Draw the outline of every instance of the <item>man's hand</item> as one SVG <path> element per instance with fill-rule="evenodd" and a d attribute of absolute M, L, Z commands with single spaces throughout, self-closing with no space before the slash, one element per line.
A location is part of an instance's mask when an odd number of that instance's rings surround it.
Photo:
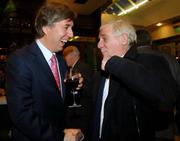
<path fill-rule="evenodd" d="M 76 90 L 80 90 L 83 86 L 84 79 L 81 74 L 80 72 L 74 74 L 70 73 L 72 74 L 70 75 L 66 78 L 64 80 L 65 84 L 66 83 L 68 79 L 73 79 L 71 80 L 75 79 L 78 79 L 78 83 L 79 82 L 77 87 Z M 66 75 L 67 75 L 67 74 L 66 73 Z"/>
<path fill-rule="evenodd" d="M 64 141 L 82 141 L 84 138 L 84 136 L 80 129 L 66 129 L 64 130 L 65 136 L 64 137 Z"/>
<path fill-rule="evenodd" d="M 101 69 L 104 70 L 105 70 L 105 66 L 107 62 L 111 57 L 112 56 L 103 56 L 103 58 L 101 64 Z"/>
<path fill-rule="evenodd" d="M 83 83 L 84 79 L 81 74 L 82 73 L 78 73 L 79 83 L 77 88 L 76 89 L 78 90 L 82 88 L 83 87 Z"/>

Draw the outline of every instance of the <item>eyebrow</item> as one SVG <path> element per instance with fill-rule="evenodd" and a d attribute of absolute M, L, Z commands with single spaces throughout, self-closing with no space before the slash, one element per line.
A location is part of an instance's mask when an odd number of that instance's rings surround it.
<path fill-rule="evenodd" d="M 103 37 L 107 37 L 108 35 L 109 34 L 103 33 L 101 35 L 101 32 L 99 36 Z"/>
<path fill-rule="evenodd" d="M 71 27 L 75 26 L 73 24 L 67 23 L 66 22 L 65 26 Z"/>

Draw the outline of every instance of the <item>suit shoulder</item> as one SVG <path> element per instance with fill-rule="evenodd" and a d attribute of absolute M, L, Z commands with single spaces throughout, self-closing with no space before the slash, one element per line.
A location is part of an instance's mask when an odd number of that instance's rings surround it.
<path fill-rule="evenodd" d="M 142 60 L 149 61 L 155 61 L 162 62 L 166 62 L 166 60 L 162 55 L 156 54 L 138 54 L 137 59 L 139 61 L 144 61 Z"/>
<path fill-rule="evenodd" d="M 141 63 L 142 64 L 145 66 L 153 68 L 165 68 L 163 69 L 169 68 L 168 62 L 167 61 L 163 56 L 154 54 L 139 54 L 137 58 L 137 62 Z"/>
<path fill-rule="evenodd" d="M 30 53 L 30 48 L 33 46 L 29 45 L 27 45 L 23 47 L 16 50 L 9 55 L 8 60 L 9 61 L 21 60 L 22 61 L 28 60 L 29 56 L 31 59 L 32 53 Z"/>

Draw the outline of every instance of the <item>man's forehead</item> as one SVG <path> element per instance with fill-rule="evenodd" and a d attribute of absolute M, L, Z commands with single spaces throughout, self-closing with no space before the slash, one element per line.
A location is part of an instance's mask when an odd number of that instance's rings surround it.
<path fill-rule="evenodd" d="M 99 33 L 100 36 L 104 37 L 111 36 L 109 35 L 113 32 L 110 32 L 113 30 L 109 29 L 101 29 Z"/>
<path fill-rule="evenodd" d="M 74 23 L 72 19 L 68 18 L 68 19 L 63 20 L 64 23 L 68 25 L 73 25 L 73 23 Z"/>
<path fill-rule="evenodd" d="M 100 32 L 107 32 L 112 31 L 112 26 L 110 25 L 102 25 L 100 28 Z"/>

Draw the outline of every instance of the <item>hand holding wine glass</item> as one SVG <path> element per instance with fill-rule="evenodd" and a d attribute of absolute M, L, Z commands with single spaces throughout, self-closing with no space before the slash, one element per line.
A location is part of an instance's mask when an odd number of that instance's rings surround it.
<path fill-rule="evenodd" d="M 77 99 L 78 91 L 76 91 L 82 87 L 82 85 L 83 79 L 80 74 L 79 72 L 75 71 L 74 71 L 71 69 L 69 69 L 66 74 L 65 79 L 65 84 L 67 89 L 69 90 L 73 97 L 73 104 L 67 107 L 81 107 L 81 105 L 77 104 L 76 97 Z"/>

